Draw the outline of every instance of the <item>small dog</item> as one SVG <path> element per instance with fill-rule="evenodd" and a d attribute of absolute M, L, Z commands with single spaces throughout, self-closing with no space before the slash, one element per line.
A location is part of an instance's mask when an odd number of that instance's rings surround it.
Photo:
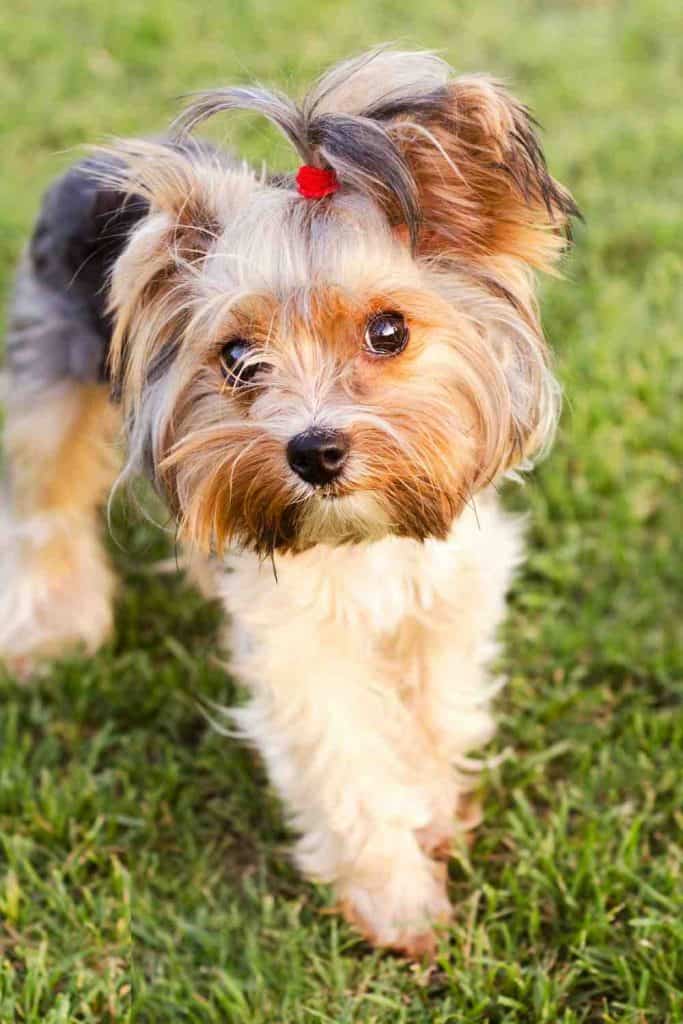
<path fill-rule="evenodd" d="M 167 140 L 125 142 L 82 161 L 51 187 L 18 277 L 8 334 L 7 463 L 0 562 L 0 655 L 18 672 L 77 643 L 93 651 L 111 633 L 114 580 L 100 539 L 97 513 L 118 472 L 113 442 L 122 423 L 127 442 L 124 476 L 145 473 L 169 507 L 193 562 L 203 557 L 231 620 L 232 669 L 250 692 L 249 703 L 233 712 L 240 733 L 258 747 L 298 836 L 295 861 L 310 878 L 333 883 L 342 912 L 370 941 L 417 957 L 434 949 L 434 925 L 450 917 L 444 861 L 457 831 L 472 824 L 472 751 L 495 732 L 489 705 L 498 685 L 486 676 L 511 574 L 522 557 L 521 527 L 498 507 L 494 483 L 548 447 L 560 404 L 536 308 L 533 271 L 551 271 L 567 244 L 575 202 L 549 175 L 529 114 L 496 83 L 480 75 L 456 78 L 437 56 L 382 48 L 333 68 L 297 106 L 281 94 L 241 87 L 199 94 Z M 219 112 L 238 109 L 260 112 L 282 131 L 304 162 L 297 175 L 268 176 L 193 138 L 192 129 Z"/>

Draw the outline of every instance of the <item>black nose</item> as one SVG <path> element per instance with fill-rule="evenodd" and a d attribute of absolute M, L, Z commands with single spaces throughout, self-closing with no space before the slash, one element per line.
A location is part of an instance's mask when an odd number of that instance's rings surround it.
<path fill-rule="evenodd" d="M 306 482 L 316 486 L 328 483 L 338 476 L 346 460 L 349 448 L 348 440 L 341 432 L 324 429 L 313 429 L 297 435 L 290 440 L 287 446 L 287 457 L 290 467 Z"/>

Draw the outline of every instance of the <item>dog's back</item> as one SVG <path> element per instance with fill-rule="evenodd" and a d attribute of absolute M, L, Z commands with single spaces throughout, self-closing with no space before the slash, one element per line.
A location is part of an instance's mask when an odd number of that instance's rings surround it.
<path fill-rule="evenodd" d="M 147 203 L 138 197 L 129 198 L 102 183 L 102 177 L 114 169 L 114 161 L 86 159 L 69 169 L 46 192 L 34 231 L 18 272 L 10 313 L 7 340 L 7 363 L 14 382 L 20 386 L 43 388 L 68 378 L 89 384 L 106 380 L 106 359 L 110 328 L 106 307 L 106 284 L 109 271 L 133 227 L 147 211 Z"/>

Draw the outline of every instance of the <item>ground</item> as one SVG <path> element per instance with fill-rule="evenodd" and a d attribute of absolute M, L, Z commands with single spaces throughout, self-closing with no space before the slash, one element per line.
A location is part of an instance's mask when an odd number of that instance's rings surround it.
<path fill-rule="evenodd" d="M 676 0 L 495 3 L 453 0 L 346 2 L 161 0 L 45 0 L 4 5 L 0 13 L 0 121 L 3 172 L 0 181 L 0 276 L 4 293 L 44 184 L 87 142 L 113 135 L 155 132 L 177 108 L 175 96 L 195 88 L 252 76 L 294 87 L 336 58 L 386 38 L 441 48 L 459 70 L 490 70 L 508 80 L 539 115 L 552 168 L 575 192 L 586 218 L 565 278 L 544 288 L 545 319 L 567 398 L 557 447 L 535 477 L 506 500 L 530 514 L 530 557 L 512 595 L 502 664 L 511 682 L 500 704 L 502 728 L 493 750 L 513 747 L 517 755 L 490 773 L 485 782 L 486 821 L 472 847 L 456 856 L 449 871 L 457 915 L 432 972 L 371 952 L 330 910 L 330 893 L 304 883 L 287 861 L 288 833 L 254 755 L 210 727 L 198 701 L 230 702 L 237 695 L 213 656 L 218 614 L 179 579 L 148 573 L 150 562 L 169 553 L 161 534 L 119 512 L 111 549 L 124 577 L 114 642 L 96 658 L 64 661 L 27 689 L 6 676 L 0 680 L 0 1020 L 5 1024 L 236 1022 L 247 1024 L 502 1024 L 600 1022 L 651 1024 L 683 1021 L 682 809 L 683 751 L 680 621 L 681 324 L 683 320 L 683 120 L 681 106 L 683 16 Z M 253 159 L 270 156 L 286 167 L 287 153 L 260 124 L 239 117 L 233 137 Z"/>

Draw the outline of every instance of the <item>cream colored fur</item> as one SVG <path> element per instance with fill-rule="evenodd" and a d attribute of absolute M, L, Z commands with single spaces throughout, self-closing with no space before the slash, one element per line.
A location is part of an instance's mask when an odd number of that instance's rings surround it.
<path fill-rule="evenodd" d="M 455 525 L 446 542 L 387 538 L 376 542 L 336 547 L 318 546 L 303 554 L 276 558 L 277 581 L 270 563 L 248 554 L 231 555 L 217 585 L 232 620 L 233 667 L 252 695 L 246 706 L 232 713 L 242 733 L 258 747 L 300 837 L 295 852 L 297 863 L 309 877 L 332 883 L 348 914 L 374 942 L 420 953 L 432 943 L 431 924 L 447 918 L 449 910 L 443 874 L 429 854 L 449 843 L 454 833 L 458 796 L 472 788 L 472 779 L 457 768 L 463 756 L 492 737 L 494 727 L 489 706 L 493 689 L 486 667 L 495 651 L 495 630 L 503 614 L 505 590 L 521 554 L 520 524 L 503 515 L 492 492 L 481 494 Z"/>

